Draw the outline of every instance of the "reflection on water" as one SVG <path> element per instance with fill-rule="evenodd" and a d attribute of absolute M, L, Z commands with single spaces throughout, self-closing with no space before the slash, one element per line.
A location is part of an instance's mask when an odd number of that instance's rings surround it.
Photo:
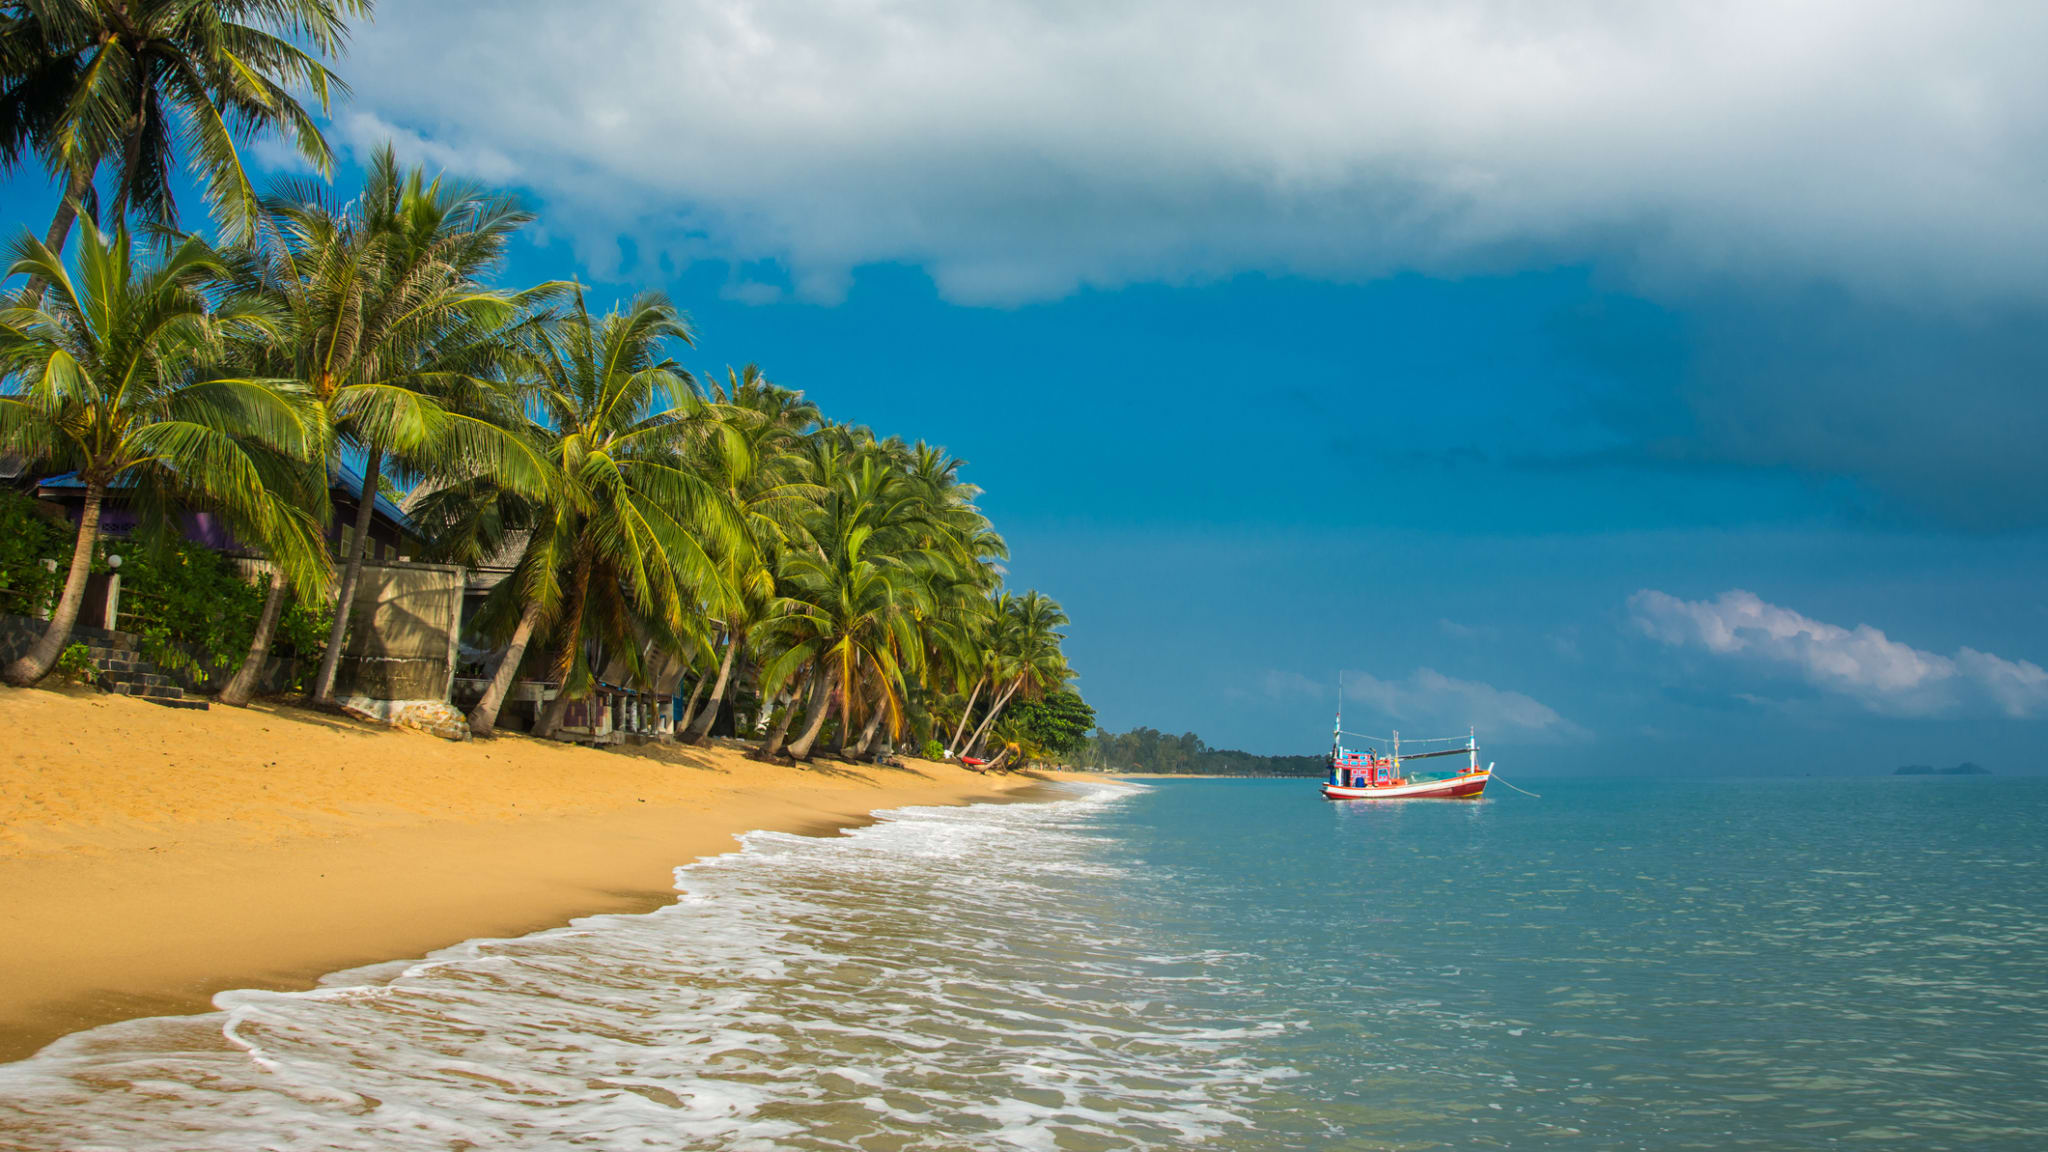
<path fill-rule="evenodd" d="M 1325 804 L 1310 783 L 1173 781 L 1140 791 L 1090 788 L 1059 804 L 914 811 L 843 838 L 755 835 L 747 852 L 686 868 L 677 905 L 349 974 L 313 994 L 231 993 L 214 1016 L 134 1022 L 69 1038 L 34 1060 L 0 1068 L 0 1146 L 26 1148 L 1129 1149 L 1515 1148 L 2048 1148 L 2048 900 L 2036 834 L 2048 812 L 2048 781 L 1885 781 L 1549 784 L 1542 801 L 1513 797 L 1475 803 Z"/>

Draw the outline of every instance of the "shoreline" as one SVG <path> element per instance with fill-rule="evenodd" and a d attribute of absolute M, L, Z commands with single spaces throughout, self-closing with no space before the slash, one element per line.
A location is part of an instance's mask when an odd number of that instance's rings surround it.
<path fill-rule="evenodd" d="M 458 744 L 279 705 L 180 712 L 94 692 L 0 689 L 0 729 L 10 736 L 0 771 L 0 909 L 9 930 L 0 945 L 0 1061 L 20 1060 L 65 1034 L 129 1018 L 211 1011 L 213 994 L 230 988 L 307 989 L 335 971 L 419 956 L 472 938 L 520 936 L 594 914 L 649 911 L 676 899 L 675 869 L 740 847 L 737 836 L 756 829 L 825 836 L 874 822 L 878 811 L 907 806 L 1026 801 L 1062 772 L 985 777 L 956 766 L 908 759 L 904 768 L 818 762 L 804 769 L 753 762 L 731 743 L 599 751 L 510 735 Z"/>

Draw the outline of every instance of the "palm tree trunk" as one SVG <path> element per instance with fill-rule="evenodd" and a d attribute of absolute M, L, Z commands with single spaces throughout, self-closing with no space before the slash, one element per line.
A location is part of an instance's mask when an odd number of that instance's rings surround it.
<path fill-rule="evenodd" d="M 687 732 L 696 715 L 698 704 L 706 688 L 710 684 L 711 677 L 707 675 L 698 679 L 689 697 L 684 710 L 676 726 L 676 732 Z"/>
<path fill-rule="evenodd" d="M 6 667 L 4 678 L 8 683 L 23 686 L 34 683 L 48 673 L 68 642 L 79 611 L 90 574 L 92 556 L 97 537 L 102 505 L 107 486 L 104 481 L 93 480 L 88 483 L 73 555 L 61 595 L 44 633 L 26 654 Z"/>
<path fill-rule="evenodd" d="M 382 460 L 382 452 L 372 448 L 366 460 L 364 480 L 343 575 L 338 592 L 334 620 L 312 696 L 317 703 L 332 703 L 338 669 L 348 632 L 354 597 L 359 582 L 374 513 Z"/>
<path fill-rule="evenodd" d="M 537 718 L 531 734 L 538 739 L 550 739 L 561 726 L 570 700 L 564 687 L 558 689 L 556 696 L 546 702 Z"/>
<path fill-rule="evenodd" d="M 987 715 L 977 729 L 963 754 L 978 755 L 998 716 L 1023 682 L 1020 676 L 993 702 Z"/>
<path fill-rule="evenodd" d="M 591 564 L 587 558 L 577 562 L 561 624 L 567 631 L 553 665 L 553 674 L 558 687 L 557 695 L 544 706 L 531 734 L 540 738 L 550 738 L 560 726 L 569 702 L 567 682 L 573 671 L 577 649 L 581 642 L 581 621 L 591 576 Z"/>
<path fill-rule="evenodd" d="M 856 757 L 864 759 L 870 758 L 883 720 L 886 714 L 886 708 L 878 708 L 869 720 L 864 729 L 856 749 Z"/>
<path fill-rule="evenodd" d="M 838 694 L 834 687 L 832 674 L 829 670 L 822 674 L 822 697 L 810 711 L 805 730 L 787 750 L 794 759 L 807 760 L 815 743 L 838 699 Z"/>
<path fill-rule="evenodd" d="M 798 712 L 810 685 L 806 683 L 795 693 L 756 754 L 758 759 L 771 760 L 781 753 L 788 731 Z"/>
<path fill-rule="evenodd" d="M 850 733 L 849 729 L 853 720 L 855 703 L 850 692 L 842 691 L 839 712 L 840 722 L 835 730 L 829 751 L 833 756 L 844 757 L 848 746 Z"/>
<path fill-rule="evenodd" d="M 108 214 L 110 227 L 119 227 L 125 219 L 136 183 L 144 132 L 147 122 L 147 104 L 138 104 L 125 129 L 123 144 L 123 163 L 115 197 Z"/>
<path fill-rule="evenodd" d="M 482 699 L 469 715 L 468 722 L 473 735 L 488 737 L 494 734 L 496 721 L 523 660 L 528 643 L 541 615 L 541 605 L 536 601 L 528 604 L 524 609 L 506 650 Z"/>
<path fill-rule="evenodd" d="M 53 253 L 61 257 L 80 208 L 91 191 L 91 171 L 74 169 L 69 175 L 66 188 L 46 236 L 45 245 Z M 26 286 L 28 298 L 39 301 L 48 283 L 39 275 L 30 279 Z"/>
<path fill-rule="evenodd" d="M 710 696 L 692 731 L 685 737 L 685 742 L 693 745 L 700 743 L 705 739 L 716 720 L 727 688 L 735 656 L 742 640 L 738 633 L 731 633 Z"/>
<path fill-rule="evenodd" d="M 284 574 L 280 570 L 273 575 L 249 650 L 241 666 L 217 697 L 219 703 L 237 707 L 246 707 L 259 685 L 263 668 L 267 661 L 288 590 Z"/>
<path fill-rule="evenodd" d="M 988 678 L 984 673 L 977 681 L 963 711 L 962 716 L 947 745 L 944 759 L 952 759 L 972 716 L 972 710 L 983 688 L 987 684 Z"/>

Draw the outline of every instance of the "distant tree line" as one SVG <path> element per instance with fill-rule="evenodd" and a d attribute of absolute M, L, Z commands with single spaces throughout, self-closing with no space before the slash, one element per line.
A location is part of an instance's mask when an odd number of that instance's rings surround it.
<path fill-rule="evenodd" d="M 1211 748 L 1195 733 L 1172 735 L 1141 726 L 1120 734 L 1098 729 L 1076 754 L 1072 763 L 1079 767 L 1105 771 L 1172 773 L 1239 776 L 1322 776 L 1328 769 L 1327 759 L 1321 755 L 1264 756 L 1233 749 Z"/>

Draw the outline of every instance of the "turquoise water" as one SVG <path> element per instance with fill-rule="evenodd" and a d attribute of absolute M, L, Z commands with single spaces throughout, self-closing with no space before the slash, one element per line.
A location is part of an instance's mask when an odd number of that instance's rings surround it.
<path fill-rule="evenodd" d="M 1260 1044 L 1260 1057 L 1303 1074 L 1255 1107 L 1253 1147 L 1788 1148 L 2048 1148 L 2048 878 L 2043 869 L 2048 780 L 1831 780 L 1542 783 L 1542 800 L 1511 795 L 1478 803 L 1313 804 L 1290 782 L 1167 782 L 1104 818 L 1105 850 L 1150 881 L 1135 891 L 1157 931 L 1231 953 L 1219 968 L 1253 1013 L 1291 1026 Z"/>
<path fill-rule="evenodd" d="M 80 1034 L 0 1071 L 0 1147 L 28 1149 L 691 1149 L 774 1150 L 1473 1149 L 2041 1149 L 2048 1144 L 2048 897 L 2042 862 L 2048 780 L 1987 778 L 1696 782 L 1542 782 L 1543 799 L 1331 805 L 1306 781 L 1177 781 L 1075 788 L 1046 804 L 907 810 L 843 838 L 751 835 L 745 851 L 679 870 L 679 902 L 651 915 L 598 917 L 515 940 L 477 941 L 419 960 L 338 975 L 313 993 L 224 993 L 212 1015 L 131 1022 Z"/>

